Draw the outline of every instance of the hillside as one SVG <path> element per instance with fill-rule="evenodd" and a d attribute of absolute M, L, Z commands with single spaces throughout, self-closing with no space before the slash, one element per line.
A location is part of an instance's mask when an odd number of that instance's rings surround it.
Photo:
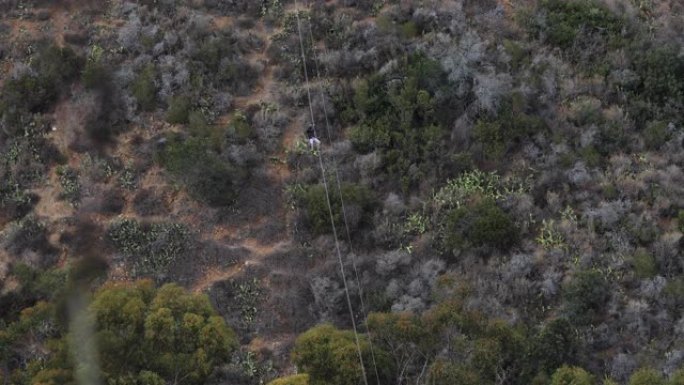
<path fill-rule="evenodd" d="M 288 1 L 284 0 L 192 0 L 86 1 L 11 0 L 0 2 L 0 374 L 4 384 L 342 384 L 684 384 L 684 86 L 684 4 L 677 0 L 365 0 Z M 304 134 L 312 119 L 321 147 L 312 152 Z"/>

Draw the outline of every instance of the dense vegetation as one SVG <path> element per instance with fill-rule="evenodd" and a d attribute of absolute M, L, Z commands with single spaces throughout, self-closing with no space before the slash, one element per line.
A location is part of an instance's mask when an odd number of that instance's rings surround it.
<path fill-rule="evenodd" d="M 113 385 L 209 384 L 338 385 L 365 384 L 564 385 L 684 385 L 684 4 L 675 0 L 383 1 L 321 1 L 298 5 L 286 0 L 73 1 L 11 0 L 0 3 L 0 380 L 11 385 L 93 383 Z M 323 145 L 312 151 L 303 134 L 311 123 Z"/>

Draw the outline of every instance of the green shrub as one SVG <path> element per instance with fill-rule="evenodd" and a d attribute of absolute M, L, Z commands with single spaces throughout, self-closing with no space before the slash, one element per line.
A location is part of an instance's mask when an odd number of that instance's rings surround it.
<path fill-rule="evenodd" d="M 56 168 L 56 172 L 59 177 L 60 184 L 62 191 L 59 198 L 68 200 L 71 204 L 75 205 L 81 200 L 81 185 L 79 181 L 79 176 L 78 171 L 70 167 L 60 166 Z"/>
<path fill-rule="evenodd" d="M 109 86 L 111 79 L 110 69 L 103 63 L 96 61 L 88 60 L 84 68 L 81 79 L 85 87 L 89 89 L 103 89 Z"/>
<path fill-rule="evenodd" d="M 631 375 L 628 384 L 631 385 L 664 385 L 665 382 L 661 374 L 655 370 L 650 368 L 641 368 L 635 372 Z"/>
<path fill-rule="evenodd" d="M 678 215 L 677 220 L 678 227 L 680 232 L 684 233 L 684 209 L 678 211 Z"/>
<path fill-rule="evenodd" d="M 208 137 L 210 129 L 207 119 L 204 114 L 201 110 L 191 110 L 188 115 L 188 127 L 189 131 L 193 136 L 198 137 Z"/>
<path fill-rule="evenodd" d="M 684 103 L 684 59 L 679 55 L 680 47 L 675 45 L 661 45 L 654 47 L 638 47 L 634 48 L 633 57 L 635 70 L 640 75 L 640 81 L 634 91 L 647 100 L 662 105 L 669 103 L 676 103 L 680 104 Z"/>
<path fill-rule="evenodd" d="M 514 94 L 505 99 L 496 114 L 491 116 L 484 116 L 477 121 L 473 130 L 473 138 L 481 147 L 483 155 L 487 159 L 496 161 L 500 160 L 505 153 L 528 138 L 538 133 L 546 131 L 547 127 L 544 121 L 540 118 L 528 113 L 525 101 L 521 95 Z"/>
<path fill-rule="evenodd" d="M 353 104 L 339 106 L 351 127 L 349 137 L 355 149 L 363 154 L 377 150 L 382 156 L 383 165 L 387 172 L 397 180 L 405 190 L 419 182 L 427 173 L 434 171 L 431 166 L 437 164 L 440 160 L 438 156 L 446 132 L 435 111 L 440 107 L 436 98 L 437 93 L 441 91 L 448 94 L 449 81 L 446 74 L 438 63 L 419 54 L 404 57 L 397 70 L 391 73 L 373 75 L 357 84 L 353 98 Z"/>
<path fill-rule="evenodd" d="M 168 123 L 175 124 L 184 124 L 188 123 L 190 110 L 192 103 L 189 97 L 184 95 L 179 95 L 172 98 L 167 112 L 166 119 Z"/>
<path fill-rule="evenodd" d="M 498 207 L 494 200 L 485 199 L 471 207 L 465 206 L 453 209 L 446 217 L 445 232 L 445 245 L 451 250 L 466 247 L 490 247 L 505 251 L 511 248 L 518 241 L 518 232 L 513 221 L 508 214 Z"/>
<path fill-rule="evenodd" d="M 668 129 L 668 124 L 663 121 L 650 121 L 647 125 L 642 134 L 646 145 L 648 149 L 655 150 L 659 149 L 669 138 Z"/>
<path fill-rule="evenodd" d="M 662 296 L 669 310 L 675 314 L 681 314 L 684 304 L 684 277 L 677 277 L 669 280 L 663 289 Z"/>
<path fill-rule="evenodd" d="M 27 73 L 13 79 L 7 79 L 0 95 L 0 120 L 4 120 L 6 130 L 5 135 L 14 136 L 21 133 L 23 129 L 29 122 L 28 114 L 47 111 L 56 101 L 59 95 L 67 89 L 66 85 L 78 75 L 83 61 L 69 48 L 60 48 L 54 45 L 40 44 L 37 54 L 30 63 L 33 73 Z"/>
<path fill-rule="evenodd" d="M 684 385 L 684 369 L 679 369 L 673 373 L 670 377 L 669 382 L 668 380 L 667 385 Z"/>
<path fill-rule="evenodd" d="M 300 199 L 306 211 L 308 220 L 311 230 L 315 234 L 324 234 L 332 232 L 330 217 L 330 213 L 324 186 L 322 184 L 309 186 L 303 193 Z M 371 208 L 374 197 L 371 191 L 367 188 L 358 184 L 343 183 L 341 187 L 342 197 L 344 201 L 345 209 L 347 216 L 347 223 L 351 232 L 353 232 L 359 224 L 366 212 Z M 339 193 L 335 185 L 328 185 L 329 190 L 330 202 L 334 221 L 338 234 L 342 234 L 345 225 Z M 353 218 L 352 211 L 360 210 L 360 216 Z"/>
<path fill-rule="evenodd" d="M 430 366 L 429 375 L 429 383 L 435 385 L 451 385 L 455 384 L 464 385 L 478 385 L 482 384 L 481 380 L 478 374 L 474 369 L 462 364 L 454 364 L 442 360 L 438 360 Z"/>
<path fill-rule="evenodd" d="M 77 78 L 80 73 L 81 68 L 83 64 L 83 59 L 77 55 L 71 48 L 67 47 L 62 48 L 50 43 L 39 50 L 36 60 L 32 61 L 32 66 L 40 76 L 45 78 L 59 87 Z"/>
<path fill-rule="evenodd" d="M 595 383 L 593 377 L 587 372 L 583 368 L 575 367 L 564 366 L 557 369 L 552 376 L 551 381 L 551 385 L 592 385 Z"/>
<path fill-rule="evenodd" d="M 55 82 L 45 76 L 25 74 L 18 78 L 8 80 L 3 89 L 3 105 L 1 106 L 6 113 L 10 113 L 11 109 L 22 110 L 30 112 L 41 112 L 45 111 L 55 102 L 58 95 L 58 90 Z"/>
<path fill-rule="evenodd" d="M 564 298 L 566 302 L 566 308 L 571 320 L 581 325 L 591 323 L 602 313 L 605 306 L 610 297 L 610 286 L 601 272 L 595 269 L 579 271 L 568 284 L 564 288 Z"/>
<path fill-rule="evenodd" d="M 506 52 L 511 58 L 510 64 L 513 69 L 517 70 L 529 61 L 530 54 L 528 50 L 524 48 L 517 42 L 508 39 L 504 39 L 502 44 Z"/>
<path fill-rule="evenodd" d="M 646 278 L 650 278 L 654 276 L 658 273 L 656 262 L 653 256 L 644 249 L 638 249 L 632 257 L 632 263 L 636 277 L 641 279 Z"/>
<path fill-rule="evenodd" d="M 207 140 L 202 138 L 193 138 L 183 139 L 177 136 L 173 136 L 168 141 L 163 149 L 156 154 L 156 160 L 163 166 L 181 183 L 186 186 L 190 195 L 196 199 L 207 203 L 212 206 L 226 206 L 232 204 L 237 195 L 238 190 L 246 175 L 244 171 L 219 158 L 217 154 L 212 151 L 211 143 Z"/>
<path fill-rule="evenodd" d="M 3 244 L 4 248 L 12 254 L 19 255 L 26 251 L 32 251 L 43 257 L 51 256 L 55 254 L 57 250 L 51 245 L 48 239 L 48 230 L 46 225 L 33 216 L 28 216 L 12 226 L 6 234 Z"/>
<path fill-rule="evenodd" d="M 156 105 L 156 72 L 154 64 L 148 64 L 136 78 L 132 85 L 132 93 L 136 100 L 141 110 L 146 111 L 150 111 L 154 109 Z"/>
<path fill-rule="evenodd" d="M 255 132 L 249 122 L 247 118 L 243 112 L 238 110 L 234 115 L 229 126 L 229 130 L 230 134 L 240 142 L 244 142 L 249 139 L 255 137 Z"/>
<path fill-rule="evenodd" d="M 540 5 L 540 9 L 545 15 L 545 23 L 541 25 L 534 25 L 533 30 L 546 36 L 546 42 L 564 49 L 571 48 L 576 42 L 580 31 L 586 31 L 604 38 L 614 38 L 620 35 L 624 24 L 623 20 L 610 12 L 606 7 L 594 0 L 543 0 Z"/>
<path fill-rule="evenodd" d="M 595 136 L 595 149 L 601 156 L 606 157 L 612 154 L 628 151 L 630 142 L 623 125 L 616 123 L 607 123 L 600 126 L 599 130 Z"/>
<path fill-rule="evenodd" d="M 497 121 L 489 122 L 482 120 L 478 120 L 473 130 L 473 139 L 482 146 L 482 151 L 486 159 L 498 161 L 504 155 L 506 148 L 506 143 L 503 136 L 501 124 Z"/>
<path fill-rule="evenodd" d="M 400 28 L 401 34 L 402 37 L 406 39 L 410 39 L 415 37 L 418 36 L 419 30 L 418 32 L 418 28 L 416 25 L 413 21 L 408 21 L 404 23 L 403 23 Z"/>

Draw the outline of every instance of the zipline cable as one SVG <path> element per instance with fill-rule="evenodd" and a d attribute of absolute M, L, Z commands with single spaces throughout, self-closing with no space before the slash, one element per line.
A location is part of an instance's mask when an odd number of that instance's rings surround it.
<path fill-rule="evenodd" d="M 322 156 L 322 152 L 318 150 L 318 158 L 321 171 L 328 210 L 335 242 L 335 246 L 343 282 L 348 308 L 350 315 L 358 355 L 365 385 L 369 385 L 364 363 L 352 305 L 345 273 L 344 265 L 341 253 L 332 209 Z M 314 116 L 306 62 L 306 57 L 301 30 L 301 24 L 297 2 L 297 0 L 294 0 L 295 12 L 304 73 L 306 89 L 312 126 L 314 131 L 314 136 L 316 136 L 316 132 Z"/>
<path fill-rule="evenodd" d="M 339 196 L 347 240 L 351 252 L 350 256 L 357 286 L 359 291 L 360 306 L 363 317 L 363 321 L 365 325 L 368 336 L 371 357 L 377 384 L 379 385 L 380 381 L 375 356 L 374 348 L 367 322 L 368 315 L 366 310 L 362 286 L 360 282 L 358 270 L 356 262 L 355 252 L 351 238 L 346 212 L 346 208 L 341 189 L 341 184 L 335 155 L 332 152 L 331 156 L 336 182 L 337 192 Z M 309 20 L 309 35 L 311 47 L 313 53 L 312 57 L 315 67 L 316 78 L 321 80 L 321 76 L 316 51 L 315 41 L 313 37 L 311 22 Z M 321 90 L 319 93 L 325 119 L 325 125 L 328 142 L 332 144 L 332 138 L 330 124 L 324 95 Z M 306 7 L 310 9 L 308 0 Z"/>

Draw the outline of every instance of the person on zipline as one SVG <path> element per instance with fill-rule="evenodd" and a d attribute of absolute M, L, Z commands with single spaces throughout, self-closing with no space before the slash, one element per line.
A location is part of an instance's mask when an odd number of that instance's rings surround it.
<path fill-rule="evenodd" d="M 313 126 L 314 125 L 309 124 L 308 129 L 307 127 L 306 133 L 310 147 L 312 151 L 317 148 L 320 148 L 320 144 L 321 144 L 320 140 L 315 136 L 315 132 Z"/>

